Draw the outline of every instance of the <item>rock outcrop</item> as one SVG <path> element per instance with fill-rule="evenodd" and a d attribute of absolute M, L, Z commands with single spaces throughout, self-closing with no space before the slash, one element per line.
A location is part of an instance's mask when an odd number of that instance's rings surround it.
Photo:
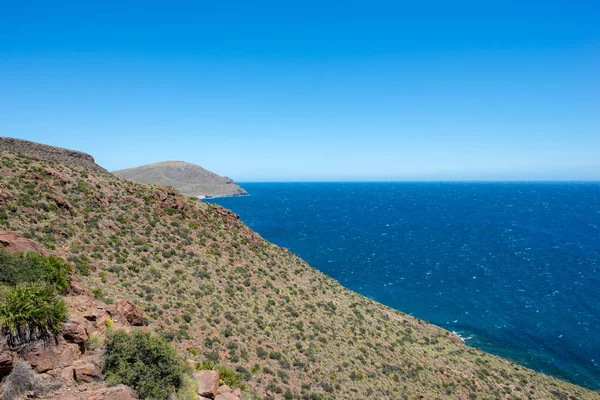
<path fill-rule="evenodd" d="M 217 390 L 217 395 L 214 400 L 241 400 L 241 391 L 239 388 L 233 389 L 226 385 L 221 385 Z"/>
<path fill-rule="evenodd" d="M 125 317 L 129 324 L 133 326 L 140 326 L 147 325 L 145 314 L 142 308 L 136 305 L 133 301 L 129 300 L 120 300 L 117 304 L 115 308 L 116 312 L 120 314 Z"/>
<path fill-rule="evenodd" d="M 97 389 L 83 390 L 76 393 L 63 393 L 46 399 L 48 400 L 121 400 L 134 400 L 139 398 L 133 389 L 125 385 L 120 384 L 113 387 L 105 387 Z"/>
<path fill-rule="evenodd" d="M 25 252 L 32 251 L 47 255 L 47 251 L 41 246 L 32 240 L 23 237 L 13 232 L 9 231 L 0 231 L 0 249 L 12 252 Z"/>
<path fill-rule="evenodd" d="M 203 370 L 195 373 L 194 377 L 198 383 L 198 387 L 197 392 L 199 396 L 210 399 L 214 399 L 217 393 L 219 385 L 219 373 L 216 371 Z"/>
<path fill-rule="evenodd" d="M 14 349 L 9 348 L 4 341 L 0 342 L 0 379 L 10 373 L 17 359 L 26 361 L 38 375 L 39 381 L 53 388 L 50 399 L 70 399 L 74 400 L 85 399 L 107 400 L 118 399 L 123 400 L 138 399 L 132 388 L 122 385 L 108 388 L 102 380 L 102 355 L 99 349 L 85 348 L 92 337 L 101 338 L 109 325 L 117 329 L 131 330 L 134 323 L 139 324 L 146 320 L 143 311 L 128 300 L 119 302 L 120 306 L 107 305 L 86 295 L 75 295 L 64 298 L 69 310 L 69 315 L 60 334 L 53 339 L 36 341 Z M 36 399 L 46 397 L 35 394 Z"/>
<path fill-rule="evenodd" d="M 25 346 L 19 353 L 22 358 L 29 363 L 36 372 L 41 373 L 45 373 L 52 370 L 58 370 L 70 366 L 80 357 L 81 353 L 79 346 L 77 344 L 67 342 L 62 336 L 58 336 L 55 343 L 48 341 L 37 341 Z"/>
<path fill-rule="evenodd" d="M 211 370 L 202 370 L 194 373 L 194 378 L 198 383 L 197 393 L 200 400 L 241 400 L 241 392 L 239 388 L 233 389 L 227 385 L 223 385 L 219 386 L 219 372 Z"/>

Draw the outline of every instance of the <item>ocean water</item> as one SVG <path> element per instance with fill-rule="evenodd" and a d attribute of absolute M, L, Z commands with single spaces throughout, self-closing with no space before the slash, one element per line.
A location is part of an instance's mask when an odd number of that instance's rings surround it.
<path fill-rule="evenodd" d="M 387 305 L 456 332 L 470 345 L 507 358 L 526 366 L 593 389 L 600 389 L 600 183 L 248 183 L 243 185 L 251 196 L 210 200 L 238 213 L 242 220 L 268 240 L 293 251 L 316 268 L 336 279 L 346 287 Z"/>

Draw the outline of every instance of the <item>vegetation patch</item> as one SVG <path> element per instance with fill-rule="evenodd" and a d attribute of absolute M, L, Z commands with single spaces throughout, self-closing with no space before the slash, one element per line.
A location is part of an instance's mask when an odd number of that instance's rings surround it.
<path fill-rule="evenodd" d="M 62 322 L 66 319 L 66 306 L 63 300 L 59 297 L 58 293 L 64 293 L 69 285 L 71 270 L 64 260 L 56 257 L 48 257 L 33 252 L 25 253 L 9 253 L 5 251 L 0 251 L 0 333 L 5 336 L 9 346 L 14 347 L 36 340 L 52 337 L 60 331 Z"/>
<path fill-rule="evenodd" d="M 70 284 L 70 277 L 72 270 L 64 260 L 58 257 L 46 256 L 33 252 L 23 253 L 9 253 L 0 249 L 0 282 L 11 286 L 15 286 L 22 283 L 42 282 L 52 286 L 60 293 L 65 293 Z"/>
<path fill-rule="evenodd" d="M 131 387 L 136 390 L 142 399 L 166 399 L 172 394 L 177 392 L 182 386 L 184 379 L 182 366 L 174 348 L 167 340 L 157 335 L 137 330 L 131 333 L 120 330 L 114 332 L 110 332 L 107 337 L 104 370 L 105 380 L 110 386 L 122 383 Z"/>
<path fill-rule="evenodd" d="M 12 348 L 36 340 L 51 337 L 59 332 L 67 314 L 65 303 L 56 293 L 53 287 L 45 284 L 33 283 L 17 286 L 6 294 L 0 301 L 0 330 Z"/>

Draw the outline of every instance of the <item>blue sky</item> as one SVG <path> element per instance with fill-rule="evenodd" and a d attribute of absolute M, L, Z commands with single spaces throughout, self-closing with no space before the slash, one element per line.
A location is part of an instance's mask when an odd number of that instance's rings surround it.
<path fill-rule="evenodd" d="M 165 160 L 188 160 L 240 181 L 343 180 L 427 180 L 600 179 L 600 3 L 593 1 L 495 2 L 265 1 L 163 1 L 41 2 L 0 0 L 0 134 L 81 150 L 93 154 L 98 163 L 111 170 Z"/>

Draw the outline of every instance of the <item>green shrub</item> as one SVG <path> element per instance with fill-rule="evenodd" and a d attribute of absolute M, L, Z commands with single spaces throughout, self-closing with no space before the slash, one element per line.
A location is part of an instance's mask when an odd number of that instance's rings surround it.
<path fill-rule="evenodd" d="M 237 374 L 232 370 L 223 366 L 219 365 L 216 368 L 219 373 L 219 376 L 221 383 L 225 384 L 231 387 L 240 387 L 240 380 Z"/>
<path fill-rule="evenodd" d="M 65 293 L 70 283 L 70 277 L 72 270 L 64 260 L 60 258 L 51 256 L 44 256 L 35 252 L 21 253 L 9 253 L 0 249 L 0 282 L 13 286 L 23 283 L 41 282 L 46 283 L 52 286 L 60 293 Z"/>
<path fill-rule="evenodd" d="M 181 387 L 183 379 L 183 370 L 178 357 L 172 345 L 165 339 L 157 335 L 141 331 L 135 331 L 130 333 L 121 330 L 108 333 L 106 341 L 106 349 L 104 369 L 105 381 L 110 385 L 122 383 L 135 389 L 142 399 L 166 399 Z"/>
<path fill-rule="evenodd" d="M 38 339 L 51 337 L 60 331 L 62 322 L 66 319 L 66 307 L 64 301 L 57 296 L 53 287 L 48 285 L 37 283 L 21 284 L 8 292 L 0 302 L 0 331 L 6 338 L 9 345 L 13 347 Z"/>
<path fill-rule="evenodd" d="M 216 363 L 212 362 L 214 361 L 207 360 L 203 360 L 205 361 L 198 362 L 196 365 L 196 369 L 199 370 L 212 370 L 216 367 Z"/>
<path fill-rule="evenodd" d="M 179 400 L 197 400 L 198 398 L 197 392 L 198 386 L 198 381 L 189 376 L 185 375 L 182 382 L 181 386 L 177 394 L 176 399 Z"/>
<path fill-rule="evenodd" d="M 236 372 L 226 367 L 209 360 L 206 360 L 196 363 L 196 370 L 215 370 L 219 372 L 220 384 L 226 384 L 231 387 L 240 387 L 241 383 L 240 378 Z"/>

